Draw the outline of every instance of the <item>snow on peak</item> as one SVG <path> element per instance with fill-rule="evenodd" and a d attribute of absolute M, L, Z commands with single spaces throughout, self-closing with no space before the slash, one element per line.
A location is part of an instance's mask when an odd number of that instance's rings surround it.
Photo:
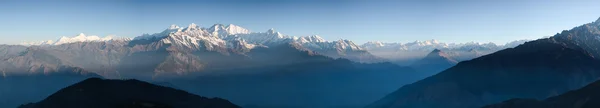
<path fill-rule="evenodd" d="M 362 48 L 357 45 L 353 42 L 349 40 L 343 39 L 341 39 L 335 42 L 337 47 L 342 49 L 345 50 L 363 50 Z"/>
<path fill-rule="evenodd" d="M 317 35 L 312 35 L 312 36 L 296 37 L 293 39 L 301 43 L 317 42 L 326 42 L 326 40 L 325 40 L 321 37 Z"/>
<path fill-rule="evenodd" d="M 433 39 L 429 40 L 421 41 L 417 41 L 413 42 L 419 45 L 430 45 L 439 44 L 439 42 L 437 40 Z"/>
<path fill-rule="evenodd" d="M 173 24 L 167 29 L 179 29 L 182 28 L 178 26 L 174 24 Z"/>
<path fill-rule="evenodd" d="M 226 31 L 230 34 L 249 34 L 250 32 L 249 30 L 239 26 L 231 24 L 230 23 L 227 27 L 226 25 Z"/>
<path fill-rule="evenodd" d="M 28 45 L 26 46 L 33 45 L 57 45 L 69 43 L 82 42 L 102 41 L 106 41 L 117 40 L 117 39 L 122 40 L 127 40 L 130 38 L 116 38 L 113 36 L 99 37 L 94 35 L 88 36 L 82 33 L 79 34 L 73 37 L 69 37 L 63 36 L 55 41 L 51 40 L 34 42 L 24 42 L 19 45 Z"/>
<path fill-rule="evenodd" d="M 267 33 L 274 34 L 277 32 L 273 29 L 275 28 L 272 28 L 268 30 Z"/>
<path fill-rule="evenodd" d="M 366 43 L 363 45 L 366 47 L 381 47 L 386 46 L 383 42 L 379 41 L 370 41 Z"/>
<path fill-rule="evenodd" d="M 163 38 L 169 36 L 170 33 L 180 32 L 185 28 L 180 27 L 174 24 L 173 23 L 170 27 L 159 33 L 149 34 L 143 34 L 140 36 L 135 37 L 133 40 L 149 40 L 157 38 Z M 188 29 L 191 27 L 195 27 L 197 26 L 193 23 L 189 25 L 188 28 L 186 28 L 185 27 L 186 31 L 191 29 Z"/>
<path fill-rule="evenodd" d="M 225 37 L 230 35 L 241 34 L 247 34 L 252 33 L 249 30 L 242 27 L 236 25 L 230 24 L 226 26 L 225 26 L 221 24 L 216 24 L 206 30 L 209 32 L 213 34 L 213 36 Z"/>
<path fill-rule="evenodd" d="M 186 29 L 187 30 L 195 30 L 199 28 L 198 25 L 194 24 L 196 23 L 191 23 L 191 25 L 190 23 Z"/>
<path fill-rule="evenodd" d="M 81 33 L 75 37 L 79 37 L 82 38 L 87 36 L 83 33 Z M 64 36 L 63 35 L 63 37 L 64 37 Z"/>
<path fill-rule="evenodd" d="M 53 45 L 54 41 L 52 40 L 45 40 L 47 41 L 43 41 L 29 42 L 23 42 L 18 45 L 21 45 L 29 46 L 34 45 Z"/>
<path fill-rule="evenodd" d="M 54 45 L 58 45 L 68 43 L 82 42 L 97 41 L 108 41 L 113 39 L 113 37 L 112 36 L 108 36 L 101 38 L 97 36 L 94 35 L 90 36 L 86 36 L 85 34 L 81 33 L 80 34 L 74 37 L 66 37 L 64 36 L 55 42 Z"/>

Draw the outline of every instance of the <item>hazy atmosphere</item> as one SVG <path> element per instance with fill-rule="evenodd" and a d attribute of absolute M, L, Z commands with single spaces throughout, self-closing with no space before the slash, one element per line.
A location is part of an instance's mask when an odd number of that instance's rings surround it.
<path fill-rule="evenodd" d="M 127 0 L 0 0 L 0 99 L 0 108 L 600 108 L 600 53 L 600 1 L 595 0 L 345 0 Z"/>

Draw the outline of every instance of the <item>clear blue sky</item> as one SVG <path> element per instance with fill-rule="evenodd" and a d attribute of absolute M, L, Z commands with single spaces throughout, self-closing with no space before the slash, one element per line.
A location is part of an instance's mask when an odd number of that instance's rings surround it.
<path fill-rule="evenodd" d="M 519 39 L 533 39 L 551 35 L 566 29 L 594 21 L 600 17 L 600 0 L 404 0 L 388 1 L 366 0 L 255 0 L 200 0 L 196 1 L 154 0 L 100 0 L 60 1 L 2 0 L 0 4 L 0 44 L 14 44 L 25 41 L 57 39 L 61 36 L 73 36 L 81 32 L 98 36 L 114 35 L 126 37 L 133 37 L 146 33 L 158 33 L 173 23 L 184 27 L 193 22 L 207 28 L 215 23 L 228 24 L 236 24 L 256 32 L 263 32 L 270 28 L 288 35 L 302 36 L 307 35 L 319 35 L 328 40 L 347 39 L 360 43 L 371 41 L 398 42 L 408 42 L 419 40 L 435 39 L 445 42 L 471 42 L 469 41 L 502 43 Z"/>

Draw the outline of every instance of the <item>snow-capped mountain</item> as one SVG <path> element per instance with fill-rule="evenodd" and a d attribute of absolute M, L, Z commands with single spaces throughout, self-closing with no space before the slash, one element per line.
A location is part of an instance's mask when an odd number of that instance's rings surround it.
<path fill-rule="evenodd" d="M 130 40 L 127 38 L 123 38 L 111 36 L 101 37 L 93 35 L 89 36 L 84 35 L 86 34 L 81 33 L 76 36 L 72 37 L 68 37 L 64 36 L 60 38 L 55 41 L 51 40 L 34 42 L 24 42 L 19 45 L 23 45 L 29 46 L 34 45 L 59 45 L 68 43 L 83 42 L 93 42 L 117 40 Z"/>
<path fill-rule="evenodd" d="M 42 41 L 28 42 L 24 42 L 18 44 L 20 45 L 28 46 L 37 45 L 52 45 L 56 42 L 53 40 L 47 40 L 46 41 Z"/>
<path fill-rule="evenodd" d="M 201 71 L 281 65 L 296 63 L 310 62 L 327 58 L 344 58 L 359 62 L 379 62 L 383 60 L 374 56 L 351 41 L 347 40 L 327 41 L 317 35 L 309 36 L 288 36 L 269 28 L 266 32 L 252 32 L 239 26 L 230 24 L 226 26 L 219 24 L 204 28 L 192 23 L 186 27 L 171 25 L 162 32 L 151 34 L 144 34 L 133 39 L 121 39 L 110 37 L 102 38 L 95 36 L 87 36 L 83 34 L 73 37 L 64 37 L 52 42 L 46 42 L 46 44 L 35 44 L 41 46 L 32 46 L 28 49 L 16 53 L 6 59 L 14 62 L 7 63 L 7 66 L 25 69 L 47 70 L 63 66 L 81 67 L 107 77 L 135 77 L 140 74 L 134 72 L 155 72 L 143 78 L 151 78 L 165 74 L 172 75 L 183 75 Z M 309 57 L 316 55 L 325 55 L 322 57 Z M 49 57 L 53 59 L 44 59 Z"/>
<path fill-rule="evenodd" d="M 236 52 L 241 53 L 247 52 L 256 47 L 271 47 L 293 43 L 298 43 L 302 48 L 316 53 L 334 58 L 346 58 L 354 61 L 365 62 L 380 62 L 384 60 L 374 56 L 356 44 L 349 40 L 327 41 L 318 35 L 306 36 L 293 36 L 285 35 L 272 29 L 270 29 L 265 32 L 250 32 L 249 30 L 236 25 L 231 24 L 227 25 L 217 24 L 207 28 L 204 28 L 192 23 L 188 27 L 184 28 L 174 25 L 171 26 L 162 32 L 153 34 L 145 34 L 135 38 L 132 40 L 157 40 L 157 39 L 166 44 L 170 44 L 178 46 L 184 46 L 185 48 L 198 50 L 203 49 L 209 50 L 230 49 L 237 49 Z M 223 53 L 227 51 L 219 51 Z"/>
<path fill-rule="evenodd" d="M 464 49 L 468 50 L 473 49 L 478 49 L 482 50 L 502 48 L 507 48 L 514 47 L 530 40 L 519 40 L 510 42 L 504 45 L 498 45 L 494 43 L 466 42 L 468 43 L 444 43 L 433 39 L 431 40 L 421 41 L 417 41 L 401 44 L 403 43 L 387 43 L 376 41 L 374 41 L 368 42 L 360 46 L 368 50 L 373 50 L 384 49 L 402 51 L 431 51 L 434 49 Z"/>
<path fill-rule="evenodd" d="M 506 48 L 511 48 L 521 44 L 529 40 L 519 40 L 508 43 L 504 45 L 498 45 L 494 43 L 466 42 L 468 43 L 446 43 L 440 42 L 436 40 L 428 40 L 424 41 L 417 41 L 406 43 L 396 43 L 372 42 L 368 42 L 360 46 L 374 55 L 387 59 L 399 64 L 404 65 L 409 65 L 413 62 L 426 55 L 435 49 L 438 49 L 445 52 L 451 58 L 455 60 L 460 61 L 468 60 Z"/>

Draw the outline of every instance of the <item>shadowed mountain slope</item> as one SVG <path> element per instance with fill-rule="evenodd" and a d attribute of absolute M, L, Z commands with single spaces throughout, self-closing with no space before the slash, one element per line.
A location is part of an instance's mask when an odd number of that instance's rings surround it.
<path fill-rule="evenodd" d="M 98 78 L 90 78 L 60 90 L 42 101 L 35 103 L 23 105 L 19 108 L 128 108 L 132 107 L 141 108 L 239 108 L 239 106 L 233 104 L 226 100 L 218 98 L 208 98 L 194 95 L 184 91 L 166 87 L 159 86 L 136 80 L 105 80 Z"/>
<path fill-rule="evenodd" d="M 530 98 L 541 99 L 560 94 L 584 86 L 600 77 L 600 62 L 596 59 L 584 48 L 579 48 L 577 41 L 565 40 L 558 35 L 554 37 L 532 41 L 516 47 L 503 50 L 471 60 L 462 62 L 438 74 L 409 85 L 405 85 L 398 90 L 382 99 L 368 106 L 371 108 L 467 108 L 480 107 L 487 104 L 499 102 L 513 98 Z M 570 37 L 578 37 L 578 35 L 573 35 Z"/>
<path fill-rule="evenodd" d="M 534 99 L 512 99 L 498 104 L 488 105 L 483 108 L 596 108 L 600 107 L 600 93 L 597 91 L 600 91 L 600 81 L 595 82 L 590 84 L 580 89 L 571 91 L 557 96 L 551 97 L 541 101 Z"/>

